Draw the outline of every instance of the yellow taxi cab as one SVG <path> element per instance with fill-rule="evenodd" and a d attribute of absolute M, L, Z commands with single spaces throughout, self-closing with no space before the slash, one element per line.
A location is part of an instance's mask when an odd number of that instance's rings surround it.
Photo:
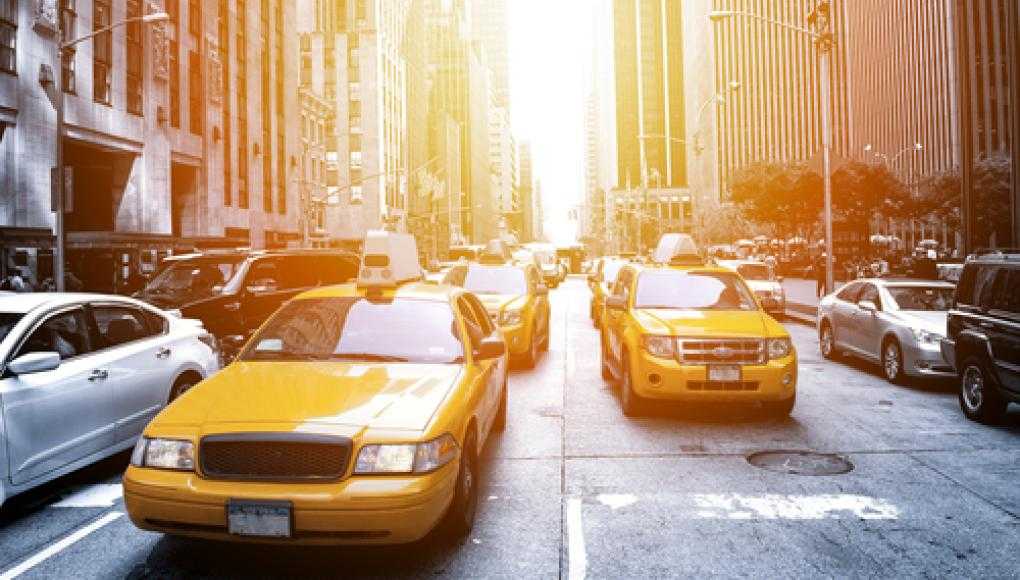
<path fill-rule="evenodd" d="M 135 448 L 123 480 L 125 504 L 132 521 L 141 529 L 213 539 L 322 544 L 396 544 L 416 541 L 440 525 L 451 533 L 464 534 L 472 527 L 478 499 L 478 460 L 489 434 L 504 427 L 507 414 L 507 362 L 505 342 L 476 297 L 459 288 L 422 283 L 411 236 L 373 232 L 366 238 L 362 272 L 357 283 L 313 290 L 300 295 L 278 310 L 251 339 L 236 361 L 217 375 L 195 386 L 154 419 Z"/>
<path fill-rule="evenodd" d="M 759 402 L 771 414 L 786 416 L 795 405 L 798 367 L 797 356 L 787 331 L 763 310 L 742 278 L 731 270 L 707 264 L 695 255 L 687 258 L 679 257 L 666 264 L 630 264 L 621 269 L 611 293 L 606 299 L 605 318 L 601 335 L 602 377 L 618 385 L 624 414 L 630 416 L 638 413 L 645 399 L 659 399 L 698 402 Z"/>
<path fill-rule="evenodd" d="M 589 285 L 592 295 L 590 301 L 590 317 L 595 328 L 600 328 L 603 311 L 604 300 L 615 282 L 616 277 L 622 267 L 630 262 L 633 258 L 622 256 L 618 257 L 612 256 L 607 256 L 599 259 L 593 273 L 589 275 Z"/>
<path fill-rule="evenodd" d="M 499 325 L 504 335 L 510 355 L 525 368 L 533 368 L 542 352 L 548 350 L 550 337 L 550 306 L 547 287 L 542 283 L 542 274 L 532 261 L 520 262 L 506 260 L 503 256 L 491 253 L 482 255 L 479 263 L 469 263 L 448 278 L 447 283 L 460 286 L 477 296 L 485 307 L 492 321 Z"/>

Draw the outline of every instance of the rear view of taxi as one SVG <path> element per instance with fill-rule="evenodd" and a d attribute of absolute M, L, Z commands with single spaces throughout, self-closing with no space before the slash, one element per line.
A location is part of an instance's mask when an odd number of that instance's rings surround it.
<path fill-rule="evenodd" d="M 271 542 L 392 544 L 416 541 L 441 524 L 458 535 L 471 529 L 477 504 L 478 458 L 489 434 L 506 423 L 506 345 L 476 298 L 457 288 L 401 281 L 421 278 L 412 238 L 379 232 L 368 237 L 360 282 L 303 293 L 280 309 L 254 336 L 234 364 L 182 396 L 149 425 L 134 452 L 124 479 L 125 503 L 132 521 L 143 529 L 208 538 Z M 403 259 L 415 255 L 413 266 Z"/>
<path fill-rule="evenodd" d="M 770 414 L 784 416 L 790 413 L 795 403 L 797 375 L 797 358 L 787 331 L 759 306 L 745 282 L 733 271 L 718 267 L 693 264 L 688 260 L 683 264 L 653 266 L 627 265 L 619 274 L 611 295 L 607 297 L 602 337 L 602 376 L 619 385 L 621 402 L 625 415 L 636 414 L 646 399 L 663 399 L 687 401 L 760 402 Z"/>

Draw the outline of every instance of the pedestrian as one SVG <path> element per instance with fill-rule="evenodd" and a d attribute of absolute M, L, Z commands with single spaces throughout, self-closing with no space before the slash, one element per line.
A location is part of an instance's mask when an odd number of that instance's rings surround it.
<path fill-rule="evenodd" d="M 816 280 L 816 295 L 819 299 L 825 295 L 826 287 L 826 255 L 822 254 L 820 258 L 814 266 L 814 272 Z"/>
<path fill-rule="evenodd" d="M 32 288 L 26 281 L 20 268 L 14 267 L 11 271 L 7 278 L 3 281 L 2 288 L 11 291 L 21 293 L 31 292 Z"/>

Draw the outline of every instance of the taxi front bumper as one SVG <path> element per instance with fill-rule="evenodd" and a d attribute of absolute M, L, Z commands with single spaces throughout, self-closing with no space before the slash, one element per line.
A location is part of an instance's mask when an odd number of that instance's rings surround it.
<path fill-rule="evenodd" d="M 426 536 L 444 516 L 453 498 L 459 462 L 454 461 L 433 473 L 420 475 L 380 476 L 352 476 L 335 483 L 263 483 L 209 480 L 192 473 L 129 467 L 123 480 L 125 506 L 133 523 L 140 529 L 208 539 L 268 543 L 325 544 L 398 544 L 414 542 Z M 292 504 L 292 538 L 280 539 L 231 535 L 227 523 L 227 504 L 229 500 L 284 501 Z"/>
<path fill-rule="evenodd" d="M 798 367 L 797 360 L 794 355 L 760 364 L 741 366 L 740 378 L 735 381 L 710 381 L 708 367 L 701 365 L 682 365 L 675 360 L 656 358 L 642 351 L 633 367 L 631 381 L 634 392 L 642 398 L 696 401 L 761 401 L 766 402 L 787 400 L 796 393 Z"/>

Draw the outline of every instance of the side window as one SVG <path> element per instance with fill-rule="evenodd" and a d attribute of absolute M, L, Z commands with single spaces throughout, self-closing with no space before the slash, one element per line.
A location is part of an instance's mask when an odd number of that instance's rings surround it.
<path fill-rule="evenodd" d="M 145 310 L 141 310 L 142 317 L 144 319 L 149 330 L 152 335 L 158 335 L 166 333 L 169 329 L 169 324 L 165 317 L 159 314 Z"/>
<path fill-rule="evenodd" d="M 158 334 L 150 327 L 150 322 L 142 311 L 134 308 L 115 306 L 97 306 L 92 308 L 93 317 L 95 321 L 99 348 L 109 348 L 134 341 L 143 339 Z"/>
<path fill-rule="evenodd" d="M 991 305 L 993 294 L 993 286 L 998 272 L 998 268 L 990 267 L 982 267 L 976 273 L 974 281 L 973 296 L 973 303 L 983 309 L 988 309 Z"/>
<path fill-rule="evenodd" d="M 318 278 L 317 282 L 321 285 L 331 285 L 342 284 L 350 281 L 357 273 L 357 267 L 352 259 L 341 256 L 330 256 L 313 256 L 309 258 L 313 272 L 317 274 Z"/>
<path fill-rule="evenodd" d="M 76 309 L 51 316 L 32 332 L 20 349 L 17 356 L 37 352 L 56 352 L 60 354 L 60 359 L 64 360 L 85 354 L 90 351 L 90 342 L 84 312 L 80 309 Z"/>
<path fill-rule="evenodd" d="M 858 294 L 861 288 L 861 283 L 852 283 L 837 294 L 837 298 L 847 302 L 856 303 Z"/>
<path fill-rule="evenodd" d="M 321 266 L 318 256 L 306 256 L 298 255 L 282 257 L 278 262 L 279 275 L 277 279 L 281 289 L 289 290 L 313 287 L 318 284 L 318 275 L 317 267 Z"/>
<path fill-rule="evenodd" d="M 989 305 L 990 309 L 1007 313 L 1020 313 L 1020 291 L 1018 291 L 1020 280 L 1020 269 L 1015 269 L 1011 270 L 1004 268 L 999 269 L 994 283 L 992 292 L 993 296 Z"/>
<path fill-rule="evenodd" d="M 882 307 L 880 296 L 877 287 L 873 284 L 865 284 L 863 287 L 857 300 L 858 303 L 865 301 L 872 301 L 881 311 Z"/>
<path fill-rule="evenodd" d="M 629 298 L 630 287 L 633 277 L 633 272 L 628 267 L 618 273 L 612 294 L 626 298 Z"/>
<path fill-rule="evenodd" d="M 492 322 L 483 306 L 475 296 L 471 295 L 468 295 L 464 297 L 471 309 L 483 332 L 484 336 L 488 336 L 492 334 L 495 329 Z"/>
<path fill-rule="evenodd" d="M 477 346 L 486 335 L 480 322 L 470 306 L 464 298 L 457 300 L 457 309 L 464 319 L 469 335 L 469 342 L 472 349 Z"/>
<path fill-rule="evenodd" d="M 245 281 L 245 285 L 248 290 L 258 293 L 272 292 L 283 288 L 280 279 L 281 273 L 278 267 L 279 263 L 279 259 L 271 259 L 266 258 L 257 260 L 252 264 Z"/>
<path fill-rule="evenodd" d="M 969 267 L 965 266 L 956 290 L 955 298 L 955 302 L 959 304 L 971 306 L 975 304 L 973 291 L 976 274 L 978 267 L 974 266 Z"/>

